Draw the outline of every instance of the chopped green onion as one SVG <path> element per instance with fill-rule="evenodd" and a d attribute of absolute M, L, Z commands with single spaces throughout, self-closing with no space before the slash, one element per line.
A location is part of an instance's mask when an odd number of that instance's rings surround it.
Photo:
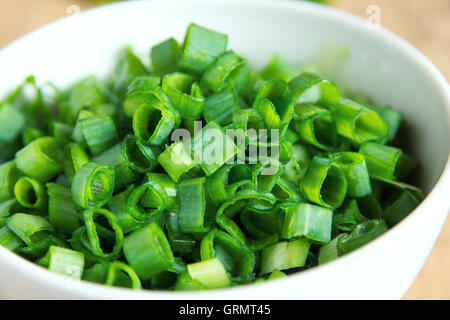
<path fill-rule="evenodd" d="M 320 247 L 318 260 L 318 264 L 321 265 L 327 262 L 329 262 L 336 259 L 337 258 L 342 255 L 342 253 L 338 245 L 341 239 L 345 238 L 348 234 L 343 233 L 341 234 L 340 234 L 330 242 L 328 244 L 324 244 Z"/>
<path fill-rule="evenodd" d="M 175 39 L 170 38 L 152 47 L 150 55 L 151 61 L 151 65 L 152 71 L 159 75 L 163 75 L 171 73 L 177 71 L 177 65 L 179 53 L 179 45 Z"/>
<path fill-rule="evenodd" d="M 133 190 L 128 198 L 127 203 L 127 210 L 133 217 L 139 221 L 145 221 L 153 218 L 158 215 L 164 211 L 167 205 L 168 201 L 168 196 L 164 188 L 160 184 L 152 180 L 145 183 Z M 145 203 L 142 199 L 146 199 L 146 203 L 150 202 L 153 208 L 144 207 Z"/>
<path fill-rule="evenodd" d="M 339 248 L 343 253 L 347 253 L 356 249 L 362 246 L 380 235 L 385 232 L 388 228 L 384 220 L 368 220 L 356 226 L 356 228 L 349 234 L 339 240 L 338 244 Z"/>
<path fill-rule="evenodd" d="M 178 62 L 178 66 L 184 69 L 197 73 L 202 73 L 220 54 L 226 50 L 228 39 L 227 35 L 210 30 L 193 23 L 191 23 L 188 28 L 186 34 L 181 55 Z"/>
<path fill-rule="evenodd" d="M 341 152 L 334 155 L 334 159 L 338 162 L 345 172 L 348 187 L 347 194 L 349 197 L 358 198 L 366 196 L 372 193 L 372 189 L 370 180 L 369 176 L 369 172 L 367 167 L 365 157 L 360 154 L 352 152 Z"/>
<path fill-rule="evenodd" d="M 107 203 L 113 194 L 114 186 L 114 180 L 115 176 L 114 171 L 111 167 L 90 162 L 79 169 L 76 173 L 71 187 L 72 197 L 76 205 L 77 205 L 83 208 L 100 207 Z"/>
<path fill-rule="evenodd" d="M 7 103 L 0 103 L 0 141 L 5 142 L 11 142 L 24 130 L 25 124 L 26 119 L 22 111 Z"/>
<path fill-rule="evenodd" d="M 330 242 L 331 238 L 331 232 L 333 213 L 331 210 L 314 205 L 304 203 L 300 203 L 287 208 L 285 215 L 281 234 L 282 238 L 289 239 L 303 236 L 315 242 L 324 243 Z"/>
<path fill-rule="evenodd" d="M 361 146 L 359 152 L 366 158 L 367 166 L 370 176 L 376 179 L 381 178 L 388 180 L 395 180 L 399 161 L 402 156 L 402 152 L 400 149 L 388 146 L 381 145 L 374 143 L 366 143 Z"/>
<path fill-rule="evenodd" d="M 62 153 L 56 140 L 50 137 L 42 137 L 35 140 L 16 153 L 15 160 L 17 167 L 28 176 L 37 180 L 42 183 L 50 180 L 63 170 L 61 165 L 62 161 Z"/>
<path fill-rule="evenodd" d="M 123 250 L 126 259 L 142 280 L 147 280 L 160 273 L 169 269 L 174 261 L 174 258 L 167 239 L 164 233 L 159 226 L 154 223 L 148 225 L 135 231 L 126 237 L 124 241 Z"/>
<path fill-rule="evenodd" d="M 253 106 L 261 115 L 267 129 L 276 129 L 280 130 L 279 137 L 283 136 L 293 116 L 293 107 L 294 107 L 292 94 L 287 83 L 281 79 L 269 80 L 261 87 L 255 99 Z"/>
<path fill-rule="evenodd" d="M 50 247 L 45 257 L 42 258 L 39 264 L 47 268 L 51 271 L 77 279 L 81 279 L 83 271 L 84 265 L 84 257 L 83 253 L 65 248 L 54 246 L 50 246 Z"/>
<path fill-rule="evenodd" d="M 262 77 L 267 80 L 277 79 L 281 79 L 285 81 L 289 81 L 300 73 L 300 68 L 294 66 L 290 63 L 281 57 L 277 54 L 272 56 L 270 62 L 266 66 L 261 72 Z"/>
<path fill-rule="evenodd" d="M 32 209 L 41 210 L 45 209 L 47 205 L 47 196 L 45 188 L 41 183 L 33 179 L 26 177 L 21 177 L 17 182 L 14 188 L 14 192 L 15 198 L 20 205 L 26 208 Z"/>
<path fill-rule="evenodd" d="M 183 118 L 190 119 L 200 119 L 204 103 L 204 97 L 201 89 L 193 76 L 185 73 L 175 72 L 165 76 L 162 81 L 162 88 L 164 92 Z"/>
<path fill-rule="evenodd" d="M 74 202 L 73 202 L 70 188 L 66 187 L 53 183 L 47 183 L 46 187 L 47 187 L 48 198 L 49 208 L 48 206 L 49 222 L 58 230 L 70 234 L 72 234 L 79 226 L 79 217 Z"/>
<path fill-rule="evenodd" d="M 99 116 L 86 118 L 79 120 L 80 128 L 86 142 L 92 154 L 95 155 L 100 153 L 108 149 L 114 145 L 118 142 L 118 134 L 114 122 L 110 116 L 106 115 L 107 116 Z"/>
<path fill-rule="evenodd" d="M 338 208 L 344 202 L 347 192 L 347 182 L 344 170 L 337 163 L 332 160 L 315 156 L 312 160 L 300 184 L 304 196 L 310 201 L 332 210 Z"/>
<path fill-rule="evenodd" d="M 14 197 L 14 186 L 18 180 L 23 174 L 17 167 L 15 161 L 9 161 L 0 165 L 0 201 L 2 202 L 10 199 Z"/>
<path fill-rule="evenodd" d="M 141 173 L 145 173 L 153 170 L 157 165 L 157 161 L 155 153 L 150 147 L 145 145 L 135 136 L 128 135 L 123 142 L 122 147 L 122 152 L 124 160 L 129 167 L 136 171 Z"/>
<path fill-rule="evenodd" d="M 237 94 L 234 88 L 230 85 L 225 85 L 221 90 L 213 94 L 206 99 L 204 104 L 202 113 L 204 118 L 208 123 L 215 122 L 220 125 L 229 125 L 232 121 L 233 112 L 234 112 L 240 109 L 238 98 Z"/>
<path fill-rule="evenodd" d="M 105 282 L 106 285 L 110 286 L 114 286 L 114 285 L 123 287 L 127 287 L 138 290 L 142 288 L 140 280 L 138 276 L 132 268 L 123 262 L 115 261 L 110 264 L 108 270 Z M 126 281 L 124 278 L 125 275 Z"/>
<path fill-rule="evenodd" d="M 147 74 L 146 68 L 139 59 L 132 51 L 131 48 L 127 47 L 121 53 L 114 71 L 114 77 L 113 75 L 114 82 L 113 89 L 121 95 L 125 94 L 128 86 L 136 77 Z"/>
<path fill-rule="evenodd" d="M 209 289 L 214 289 L 226 287 L 230 286 L 230 279 L 223 264 L 217 257 L 213 259 L 205 260 L 200 262 L 189 264 L 187 266 L 187 270 L 192 280 L 196 280 L 204 286 Z"/>
<path fill-rule="evenodd" d="M 159 155 L 157 159 L 159 163 L 174 181 L 177 182 L 187 177 L 191 176 L 195 176 L 200 170 L 199 165 L 194 162 L 191 155 L 191 148 L 189 144 L 179 141 L 173 144 L 167 149 Z"/>
<path fill-rule="evenodd" d="M 205 71 L 202 76 L 200 83 L 216 92 L 220 91 L 224 86 L 229 76 L 234 72 L 235 72 L 247 62 L 242 58 L 232 51 L 227 51 L 220 54 L 217 58 Z"/>
<path fill-rule="evenodd" d="M 368 141 L 383 142 L 387 137 L 389 128 L 386 122 L 375 112 L 355 102 L 348 99 L 342 99 L 338 107 L 333 112 L 333 118 L 336 123 L 338 134 L 357 144 L 361 144 Z"/>
<path fill-rule="evenodd" d="M 10 230 L 15 234 L 24 242 L 28 245 L 30 245 L 41 240 L 50 234 L 54 229 L 52 225 L 50 225 L 48 221 L 42 217 L 34 215 L 21 213 L 16 213 L 8 218 L 6 223 Z"/>
<path fill-rule="evenodd" d="M 21 239 L 14 234 L 7 226 L 4 226 L 0 228 L 0 246 L 1 246 L 11 251 L 15 251 L 20 248 L 24 246 L 24 244 Z"/>
<path fill-rule="evenodd" d="M 403 219 L 410 213 L 419 205 L 419 201 L 410 191 L 406 191 L 399 193 L 401 194 L 393 199 L 396 199 L 389 204 L 384 212 L 383 217 L 388 225 L 388 226 L 392 226 L 398 223 Z"/>
<path fill-rule="evenodd" d="M 305 239 L 300 239 L 293 241 L 283 241 L 265 248 L 262 250 L 261 257 L 261 265 L 260 274 L 263 275 L 278 270 L 287 270 L 293 268 L 301 267 L 305 266 L 306 261 L 311 244 L 309 240 Z"/>
<path fill-rule="evenodd" d="M 291 90 L 293 98 L 295 104 L 304 103 L 318 104 L 332 111 L 338 107 L 340 98 L 337 87 L 332 81 L 323 78 L 315 74 L 309 73 L 303 73 L 289 81 L 289 86 Z"/>

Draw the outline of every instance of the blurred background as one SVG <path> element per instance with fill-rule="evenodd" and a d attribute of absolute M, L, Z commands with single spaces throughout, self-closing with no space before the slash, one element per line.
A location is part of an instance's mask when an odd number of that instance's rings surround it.
<path fill-rule="evenodd" d="M 382 26 L 396 33 L 414 45 L 429 58 L 439 68 L 446 78 L 450 80 L 450 0 L 314 0 L 313 2 L 323 3 L 369 19 L 379 12 L 379 21 Z M 0 0 L 0 49 L 24 34 L 55 20 L 112 1 L 94 0 Z M 448 219 L 424 267 L 403 299 L 450 299 L 450 219 Z"/>

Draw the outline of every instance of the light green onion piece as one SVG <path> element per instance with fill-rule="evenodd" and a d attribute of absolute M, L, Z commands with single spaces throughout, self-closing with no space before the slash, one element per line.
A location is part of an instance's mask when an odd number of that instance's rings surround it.
<path fill-rule="evenodd" d="M 62 171 L 62 159 L 63 155 L 57 142 L 53 137 L 42 137 L 37 139 L 16 153 L 15 160 L 17 167 L 28 176 L 37 180 L 43 183 L 53 179 L 56 175 Z"/>
<path fill-rule="evenodd" d="M 116 218 L 118 224 L 121 228 L 124 234 L 128 233 L 135 230 L 139 228 L 143 225 L 143 222 L 137 220 L 128 212 L 127 207 L 127 203 L 129 196 L 135 188 L 134 185 L 130 185 L 125 191 L 114 196 L 110 199 L 106 205 L 109 210 Z"/>
<path fill-rule="evenodd" d="M 154 223 L 148 225 L 135 231 L 126 237 L 124 241 L 123 251 L 127 261 L 143 281 L 148 280 L 152 277 L 170 268 L 174 262 L 174 258 L 167 239 L 164 233 L 158 225 Z"/>
<path fill-rule="evenodd" d="M 0 165 L 0 202 L 8 200 L 14 197 L 14 187 L 17 181 L 23 174 L 17 167 L 15 161 L 9 161 Z"/>
<path fill-rule="evenodd" d="M 195 120 L 196 119 L 200 119 L 205 99 L 202 91 L 194 77 L 188 74 L 179 72 L 175 72 L 165 76 L 162 81 L 162 88 L 164 92 L 183 118 Z"/>
<path fill-rule="evenodd" d="M 168 201 L 168 196 L 164 188 L 158 183 L 154 181 L 148 181 L 135 189 L 131 193 L 127 201 L 127 210 L 133 217 L 139 221 L 146 221 L 150 219 L 154 218 L 164 211 L 167 205 Z M 152 207 L 145 207 L 147 201 L 151 206 Z M 146 201 L 143 201 L 144 198 Z"/>
<path fill-rule="evenodd" d="M 230 85 L 225 85 L 221 90 L 211 95 L 206 99 L 204 104 L 202 113 L 204 118 L 208 123 L 213 122 L 223 126 L 232 123 L 232 118 L 233 112 L 239 110 L 240 108 L 237 94 L 234 88 Z"/>
<path fill-rule="evenodd" d="M 20 213 L 16 213 L 7 219 L 6 223 L 10 230 L 15 234 L 24 242 L 28 245 L 30 245 L 41 240 L 49 235 L 55 229 L 48 222 L 47 220 L 40 216 L 33 215 L 29 214 Z"/>
<path fill-rule="evenodd" d="M 179 53 L 179 45 L 175 39 L 170 38 L 152 47 L 150 55 L 151 63 L 151 67 L 153 72 L 161 76 L 167 74 L 177 71 L 177 65 Z"/>
<path fill-rule="evenodd" d="M 338 134 L 357 144 L 361 144 L 368 141 L 383 142 L 387 137 L 389 128 L 386 122 L 375 112 L 349 99 L 342 99 L 338 107 L 334 110 L 332 115 L 337 127 Z"/>
<path fill-rule="evenodd" d="M 331 116 L 331 112 L 326 109 L 309 104 L 297 104 L 294 109 L 295 111 L 295 129 L 302 140 L 322 150 L 333 150 L 337 145 L 338 139 L 336 126 Z"/>
<path fill-rule="evenodd" d="M 300 203 L 287 208 L 285 214 L 284 221 L 281 233 L 282 238 L 289 239 L 303 236 L 314 242 L 327 243 L 331 241 L 331 232 L 333 213 L 331 210 L 318 206 L 304 203 Z"/>
<path fill-rule="evenodd" d="M 387 106 L 378 106 L 368 105 L 367 107 L 378 113 L 386 122 L 388 124 L 389 130 L 387 138 L 388 141 L 392 141 L 395 137 L 396 136 L 402 122 L 402 114 L 399 112 Z"/>
<path fill-rule="evenodd" d="M 143 75 L 147 73 L 146 67 L 142 63 L 138 57 L 132 52 L 131 48 L 127 47 L 121 53 L 114 71 L 113 80 L 113 89 L 122 96 L 125 94 L 128 86 L 136 77 Z"/>
<path fill-rule="evenodd" d="M 220 54 L 217 58 L 204 72 L 200 81 L 201 85 L 205 86 L 216 92 L 220 91 L 224 86 L 229 76 L 234 72 L 235 72 L 247 62 L 244 59 L 232 51 L 227 51 Z"/>
<path fill-rule="evenodd" d="M 147 175 L 149 181 L 151 181 L 157 184 L 163 188 L 167 195 L 167 203 L 166 210 L 178 212 L 179 206 L 179 200 L 177 194 L 177 186 L 175 182 L 171 177 L 165 174 L 150 172 Z M 156 208 L 161 204 L 153 198 L 151 194 L 147 194 L 147 196 L 142 199 L 142 204 L 147 207 L 152 207 Z"/>
<path fill-rule="evenodd" d="M 312 160 L 300 184 L 301 189 L 305 197 L 310 201 L 329 209 L 333 210 L 342 205 L 347 193 L 347 182 L 344 171 L 339 164 L 329 159 L 327 159 L 316 156 Z"/>
<path fill-rule="evenodd" d="M 398 172 L 399 163 L 402 156 L 402 150 L 394 147 L 381 145 L 374 143 L 366 143 L 361 146 L 359 151 L 366 159 L 368 169 L 370 176 L 376 179 L 379 178 L 389 180 L 396 180 L 396 176 Z"/>
<path fill-rule="evenodd" d="M 41 259 L 38 263 L 42 266 L 48 268 L 50 271 L 64 275 L 77 279 L 81 279 L 83 273 L 84 265 L 84 257 L 83 253 L 65 248 L 57 247 L 58 246 L 50 246 L 46 256 Z"/>
<path fill-rule="evenodd" d="M 75 204 L 83 208 L 100 207 L 107 203 L 113 194 L 114 186 L 114 180 L 115 176 L 114 171 L 111 167 L 90 162 L 79 169 L 75 175 L 71 188 L 72 197 Z"/>
<path fill-rule="evenodd" d="M 331 111 L 337 108 L 340 99 L 338 90 L 335 84 L 331 81 L 312 73 L 303 73 L 289 81 L 289 86 L 291 90 L 293 98 L 295 104 L 304 103 L 318 104 Z"/>
<path fill-rule="evenodd" d="M 88 146 L 90 151 L 94 155 L 98 154 L 106 150 L 115 145 L 118 141 L 118 134 L 114 122 L 110 115 L 100 116 L 86 118 L 79 120 L 80 129 Z"/>
<path fill-rule="evenodd" d="M 49 222 L 58 230 L 66 233 L 71 234 L 80 226 L 79 218 L 74 202 L 73 202 L 70 188 L 53 183 L 47 183 L 48 202 L 49 204 L 48 208 Z"/>
<path fill-rule="evenodd" d="M 138 290 L 142 288 L 141 282 L 138 275 L 136 273 L 131 267 L 124 263 L 119 261 L 115 261 L 110 264 L 108 270 L 105 282 L 106 285 L 111 286 L 115 286 L 128 287 L 133 289 Z"/>
<path fill-rule="evenodd" d="M 255 99 L 253 106 L 261 115 L 267 129 L 276 129 L 280 130 L 279 135 L 282 138 L 292 118 L 294 105 L 292 95 L 288 85 L 286 82 L 280 79 L 274 79 L 266 82 L 259 91 Z"/>
<path fill-rule="evenodd" d="M 188 142 L 184 142 L 180 141 L 174 143 L 167 149 L 159 155 L 157 159 L 159 163 L 174 181 L 177 182 L 187 177 L 194 176 L 200 171 L 199 165 L 194 162 L 191 155 L 191 151 L 190 140 Z"/>
<path fill-rule="evenodd" d="M 183 46 L 182 52 L 178 62 L 178 66 L 195 73 L 202 73 L 220 54 L 226 50 L 228 39 L 227 35 L 220 33 L 211 30 L 192 23 L 188 27 Z"/>
<path fill-rule="evenodd" d="M 153 75 L 148 75 L 146 76 L 140 76 L 135 78 L 128 87 L 127 94 L 123 103 L 124 111 L 125 115 L 129 118 L 132 118 L 135 111 L 144 103 L 145 103 L 144 96 L 155 87 L 159 85 L 161 81 L 160 77 Z M 151 100 L 151 96 L 148 98 Z"/>
<path fill-rule="evenodd" d="M 1 246 L 11 251 L 15 251 L 20 248 L 24 246 L 24 244 L 19 237 L 17 237 L 7 226 L 4 226 L 0 227 L 0 246 Z"/>
<path fill-rule="evenodd" d="M 22 111 L 16 108 L 8 103 L 0 103 L 0 141 L 5 142 L 10 142 L 14 140 L 23 130 L 25 126 L 26 118 Z"/>
<path fill-rule="evenodd" d="M 178 223 L 181 232 L 189 233 L 200 232 L 204 232 L 208 231 L 209 224 L 213 221 L 208 221 L 207 217 L 205 217 L 206 208 L 205 197 L 205 178 L 196 178 L 194 179 L 184 180 L 177 185 L 177 192 L 179 200 Z"/>
<path fill-rule="evenodd" d="M 349 197 L 358 198 L 366 196 L 372 193 L 372 189 L 370 180 L 369 173 L 366 163 L 365 157 L 359 153 L 351 152 L 341 152 L 334 155 L 334 159 L 340 164 L 344 171 L 346 176 L 348 189 L 347 190 L 347 194 Z"/>
<path fill-rule="evenodd" d="M 14 213 L 21 211 L 22 207 L 20 206 L 15 198 L 11 198 L 13 199 L 10 199 L 0 203 L 0 219 L 7 217 Z"/>
<path fill-rule="evenodd" d="M 187 266 L 187 270 L 191 278 L 191 279 L 199 281 L 202 285 L 209 289 L 214 289 L 228 287 L 230 284 L 230 279 L 224 266 L 218 258 L 206 260 L 200 262 L 189 264 Z"/>
<path fill-rule="evenodd" d="M 234 277 L 240 277 L 244 278 L 250 276 L 253 271 L 255 263 L 255 258 L 253 253 L 244 245 L 226 233 L 217 229 L 212 229 L 201 241 L 200 251 L 202 260 L 209 260 L 217 257 L 222 263 L 228 272 Z"/>
<path fill-rule="evenodd" d="M 39 211 L 45 209 L 47 205 L 47 196 L 45 188 L 41 183 L 31 178 L 27 177 L 21 177 L 17 182 L 14 188 L 14 192 L 15 198 L 20 205 L 26 208 L 35 209 Z"/>
<path fill-rule="evenodd" d="M 261 265 L 260 274 L 263 275 L 278 270 L 287 270 L 293 268 L 301 267 L 305 266 L 306 261 L 311 244 L 309 240 L 305 239 L 301 239 L 293 241 L 283 241 L 265 248 L 261 251 Z"/>
<path fill-rule="evenodd" d="M 328 244 L 324 244 L 320 247 L 318 259 L 318 264 L 321 265 L 327 262 L 337 259 L 340 255 L 341 257 L 342 253 L 338 245 L 340 240 L 346 237 L 348 235 L 345 233 L 341 233 L 343 234 L 340 234 L 329 243 Z"/>

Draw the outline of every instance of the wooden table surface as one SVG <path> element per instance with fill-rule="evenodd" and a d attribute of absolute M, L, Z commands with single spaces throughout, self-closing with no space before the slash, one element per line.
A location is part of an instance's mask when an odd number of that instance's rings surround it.
<path fill-rule="evenodd" d="M 403 37 L 414 45 L 432 60 L 448 79 L 450 79 L 450 0 L 331 0 L 331 5 L 363 17 L 368 18 L 367 8 L 372 5 L 377 5 L 380 9 L 382 26 L 391 30 Z M 84 10 L 94 5 L 94 1 L 84 0 L 0 0 L 0 48 L 1 48 L 22 35 L 40 26 L 67 15 L 77 7 Z M 404 298 L 409 299 L 450 299 L 450 219 L 448 219 L 424 267 Z"/>

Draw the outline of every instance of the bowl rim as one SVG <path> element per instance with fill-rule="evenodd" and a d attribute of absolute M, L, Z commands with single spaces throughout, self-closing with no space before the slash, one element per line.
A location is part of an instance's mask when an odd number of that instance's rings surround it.
<path fill-rule="evenodd" d="M 418 214 L 423 213 L 433 200 L 445 197 L 445 190 L 450 187 L 450 156 L 448 156 L 445 166 L 439 178 L 421 204 L 400 223 L 381 236 L 373 240 L 359 249 L 328 263 L 273 281 L 251 284 L 243 286 L 203 291 L 175 292 L 177 291 L 151 290 L 134 291 L 126 288 L 110 287 L 105 285 L 76 280 L 47 270 L 0 246 L 0 261 L 8 260 L 8 264 L 14 265 L 16 271 L 25 274 L 36 283 L 43 284 L 46 288 L 58 289 L 62 292 L 67 290 L 79 297 L 106 297 L 110 299 L 170 299 L 174 300 L 190 298 L 219 299 L 225 293 L 229 296 L 237 291 L 241 292 L 253 289 L 269 289 L 295 279 L 300 280 L 312 274 L 323 273 L 336 264 L 355 259 L 363 252 L 369 250 L 380 241 L 389 238 L 395 230 L 406 229 L 408 225 Z M 333 19 L 337 23 L 346 24 L 353 27 L 362 28 L 367 25 L 367 20 L 339 9 L 312 3 L 288 0 L 217 0 L 213 3 L 209 0 L 171 0 L 179 5 L 192 6 L 245 6 L 249 8 L 261 7 L 295 11 Z M 371 34 L 401 51 L 426 72 L 429 78 L 440 92 L 446 105 L 447 125 L 450 126 L 450 87 L 447 80 L 433 63 L 415 47 L 401 37 L 382 27 Z M 168 0 L 160 0 L 144 1 L 135 0 L 131 1 L 114 3 L 92 8 L 84 11 L 76 17 L 65 17 L 52 22 L 24 35 L 0 49 L 0 56 L 6 52 L 49 29 L 54 28 L 61 24 L 68 24 L 72 18 L 87 18 L 118 7 L 142 6 L 165 6 L 170 5 Z M 449 202 L 444 209 L 448 212 L 450 208 Z"/>

